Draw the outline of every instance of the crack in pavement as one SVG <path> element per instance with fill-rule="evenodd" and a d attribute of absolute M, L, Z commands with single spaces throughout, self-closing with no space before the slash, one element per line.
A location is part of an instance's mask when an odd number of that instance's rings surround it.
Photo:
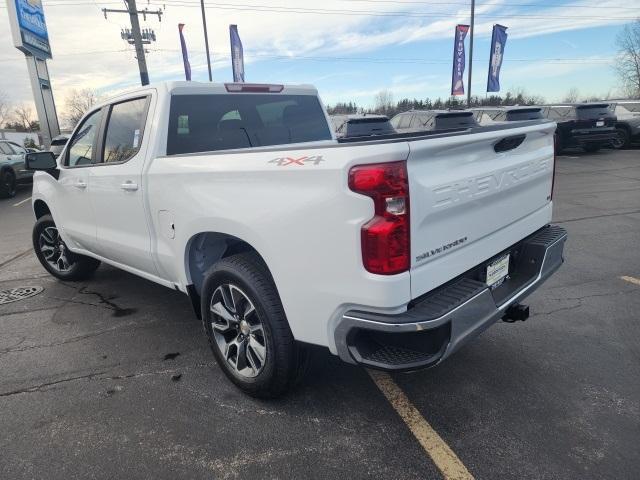
<path fill-rule="evenodd" d="M 69 377 L 54 381 L 42 383 L 28 387 L 5 392 L 0 392 L 0 398 L 27 393 L 42 392 L 48 387 L 71 382 L 85 379 L 102 381 L 105 380 L 120 380 L 145 377 L 158 375 L 173 374 L 179 372 L 183 372 L 210 366 L 208 363 L 196 363 L 196 364 L 184 366 L 181 368 L 166 369 L 143 372 L 136 372 L 128 374 L 116 375 L 109 375 L 103 376 L 109 372 L 107 370 L 77 376 Z"/>
<path fill-rule="evenodd" d="M 594 219 L 608 217 L 619 216 L 631 214 L 640 213 L 640 210 L 633 210 L 633 211 L 605 214 L 589 216 L 581 217 L 570 219 L 553 221 L 554 224 L 558 224 L 567 223 L 584 220 Z"/>
<path fill-rule="evenodd" d="M 64 383 L 88 378 L 90 379 L 107 372 L 96 372 L 98 373 L 93 373 L 79 376 L 71 377 L 51 382 L 44 383 L 33 386 L 6 392 L 1 392 L 0 397 L 6 397 L 26 393 L 38 392 L 47 387 Z"/>

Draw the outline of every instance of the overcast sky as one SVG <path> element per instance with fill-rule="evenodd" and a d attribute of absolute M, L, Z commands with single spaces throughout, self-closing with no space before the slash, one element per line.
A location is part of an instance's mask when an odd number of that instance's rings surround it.
<path fill-rule="evenodd" d="M 394 0 L 349 0 L 297 1 L 220 0 L 205 2 L 214 67 L 214 81 L 231 81 L 228 25 L 236 22 L 244 45 L 246 80 L 250 82 L 292 83 L 311 83 L 317 86 L 325 102 L 354 101 L 361 105 L 371 105 L 376 91 L 390 89 L 396 98 L 445 97 L 449 95 L 454 25 L 469 22 L 468 4 L 463 0 Z M 521 87 L 531 94 L 544 95 L 548 101 L 559 100 L 571 87 L 577 87 L 582 95 L 601 95 L 616 92 L 617 82 L 613 69 L 616 36 L 624 24 L 640 15 L 640 0 L 477 0 L 473 93 L 485 95 L 491 28 L 494 23 L 507 25 L 509 34 L 502 71 L 503 91 Z M 93 88 L 104 94 L 139 85 L 139 75 L 132 48 L 119 37 L 121 28 L 130 27 L 128 15 L 113 13 L 104 18 L 101 8 L 122 8 L 124 3 L 114 0 L 43 0 L 53 55 L 49 68 L 58 109 L 62 111 L 65 96 L 71 88 Z M 184 23 L 194 80 L 207 81 L 206 65 L 199 0 L 168 0 L 161 2 L 139 3 L 138 8 L 164 9 L 162 23 L 152 16 L 141 22 L 142 28 L 154 28 L 158 41 L 150 45 L 147 59 L 151 81 L 184 79 L 177 24 Z M 6 6 L 0 3 L 0 89 L 15 102 L 31 102 L 31 93 L 24 57 L 12 44 Z"/>

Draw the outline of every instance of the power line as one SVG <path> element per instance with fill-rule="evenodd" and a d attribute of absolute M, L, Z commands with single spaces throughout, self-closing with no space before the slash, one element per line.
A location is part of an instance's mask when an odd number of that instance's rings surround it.
<path fill-rule="evenodd" d="M 434 13 L 405 11 L 401 12 L 366 11 L 362 10 L 342 9 L 329 9 L 259 5 L 247 4 L 210 3 L 204 8 L 211 9 L 274 13 L 289 13 L 319 15 L 336 15 L 411 18 L 451 18 L 451 13 Z M 559 15 L 538 13 L 534 14 L 519 14 L 513 13 L 498 15 L 491 13 L 478 13 L 477 17 L 506 18 L 518 18 L 541 19 L 553 18 L 562 19 L 590 19 L 627 21 L 634 19 L 635 15 L 627 16 L 605 17 L 598 15 Z M 163 3 L 172 6 L 190 8 L 201 8 L 199 2 L 192 2 L 188 0 L 164 0 Z M 48 7 L 80 6 L 85 5 L 90 6 L 96 4 L 91 2 L 74 2 L 70 0 L 61 0 L 55 3 L 43 3 Z M 530 7 L 555 8 L 561 8 L 565 5 L 548 6 L 533 4 L 496 4 L 496 6 Z M 598 8 L 636 10 L 640 12 L 640 8 L 626 7 L 606 7 L 581 5 L 580 8 Z M 468 4 L 461 2 L 427 3 L 431 5 L 457 5 L 464 6 Z M 349 0 L 353 1 L 362 1 L 380 3 L 392 0 Z M 119 5 L 119 2 L 100 2 L 104 5 Z M 428 4 L 425 2 L 414 2 L 418 4 Z M 485 3 L 481 6 L 494 5 Z M 394 2 L 402 4 L 410 2 Z M 7 7 L 0 4 L 1 9 Z"/>
<path fill-rule="evenodd" d="M 317 15 L 334 15 L 386 17 L 415 18 L 452 18 L 452 13 L 403 12 L 390 12 L 343 9 L 338 10 L 334 9 L 329 9 L 294 7 L 267 6 L 251 4 L 233 4 L 209 2 L 205 8 L 225 10 L 263 12 L 308 14 Z M 612 20 L 630 20 L 634 17 L 614 17 L 571 15 L 522 14 L 509 14 L 497 15 L 493 13 L 476 14 L 480 17 L 503 18 L 519 18 L 542 19 L 554 18 L 561 19 L 589 19 Z M 199 8 L 199 4 L 185 0 L 166 0 L 164 3 L 168 5 L 179 6 L 189 8 Z"/>
<path fill-rule="evenodd" d="M 579 4 L 559 4 L 553 5 L 542 3 L 478 3 L 475 7 L 492 6 L 528 7 L 547 8 L 564 8 L 568 7 L 577 8 L 607 9 L 608 10 L 615 9 L 636 10 L 640 12 L 640 7 L 606 6 L 599 6 Z M 468 2 L 436 2 L 405 0 L 338 0 L 345 2 L 356 2 L 380 4 L 409 5 L 453 5 L 468 6 Z"/>

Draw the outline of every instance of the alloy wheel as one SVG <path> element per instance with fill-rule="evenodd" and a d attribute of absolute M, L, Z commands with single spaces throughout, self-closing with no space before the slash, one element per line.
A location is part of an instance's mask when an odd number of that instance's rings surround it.
<path fill-rule="evenodd" d="M 229 366 L 237 375 L 247 378 L 253 378 L 260 374 L 264 367 L 268 353 L 263 324 L 253 304 L 246 294 L 238 287 L 232 284 L 222 284 L 214 292 L 210 303 L 211 323 L 213 335 L 220 352 Z"/>
<path fill-rule="evenodd" d="M 54 269 L 59 272 L 68 272 L 74 266 L 75 262 L 70 258 L 71 254 L 62 239 L 56 227 L 47 227 L 40 233 L 39 240 L 39 248 L 47 263 Z"/>

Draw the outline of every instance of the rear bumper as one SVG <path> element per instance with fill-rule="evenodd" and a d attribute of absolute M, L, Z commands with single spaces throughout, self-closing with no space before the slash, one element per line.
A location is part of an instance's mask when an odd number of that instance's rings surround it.
<path fill-rule="evenodd" d="M 563 251 L 567 235 L 565 230 L 557 226 L 547 226 L 507 250 L 514 260 L 507 279 L 498 287 L 492 290 L 476 276 L 486 262 L 411 303 L 405 313 L 391 315 L 361 311 L 348 311 L 343 315 L 334 332 L 338 354 L 344 361 L 386 370 L 410 370 L 428 367 L 439 363 L 502 317 L 509 306 L 519 302 L 532 292 L 560 267 L 564 260 Z"/>

